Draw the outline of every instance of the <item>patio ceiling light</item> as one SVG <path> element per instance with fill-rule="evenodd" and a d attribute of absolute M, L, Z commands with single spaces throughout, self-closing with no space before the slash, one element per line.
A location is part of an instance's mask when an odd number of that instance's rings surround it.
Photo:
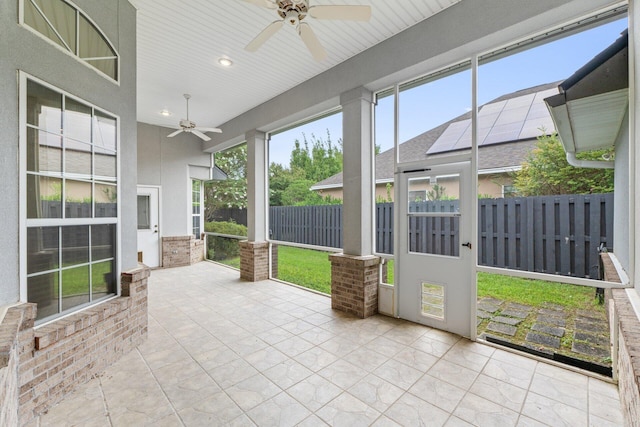
<path fill-rule="evenodd" d="M 222 57 L 218 59 L 218 63 L 222 66 L 225 67 L 229 67 L 233 65 L 233 61 L 228 58 L 224 57 Z"/>

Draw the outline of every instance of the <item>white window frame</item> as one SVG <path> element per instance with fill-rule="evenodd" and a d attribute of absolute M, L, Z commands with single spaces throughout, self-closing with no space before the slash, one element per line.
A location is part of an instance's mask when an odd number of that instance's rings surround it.
<path fill-rule="evenodd" d="M 116 79 L 114 79 L 97 68 L 87 61 L 68 49 L 66 49 L 40 32 L 30 26 L 24 22 L 24 3 L 31 0 L 19 0 L 18 19 L 19 25 L 36 35 L 62 52 L 68 55 L 97 73 L 109 81 L 119 86 L 121 73 L 121 58 L 115 46 L 102 30 L 89 15 L 72 2 L 68 0 L 61 0 L 72 8 L 76 10 L 76 42 L 78 45 L 79 39 L 79 15 L 86 19 L 91 24 L 92 24 L 115 54 L 116 62 Z"/>
<path fill-rule="evenodd" d="M 190 179 L 190 192 L 191 196 L 190 211 L 190 218 L 191 220 L 190 225 L 191 235 L 192 233 L 197 241 L 201 239 L 200 235 L 204 232 L 203 225 L 203 215 L 204 211 L 203 194 L 203 181 L 198 179 Z M 200 210 L 199 214 L 193 214 L 193 208 L 195 202 L 196 202 L 193 198 L 193 187 L 195 182 L 198 182 L 199 186 L 199 200 Z M 199 225 L 200 232 L 198 234 L 194 233 L 193 219 L 198 217 Z"/>
<path fill-rule="evenodd" d="M 19 190 L 19 242 L 20 302 L 28 302 L 27 275 L 27 231 L 28 227 L 62 226 L 115 224 L 116 230 L 115 255 L 115 294 L 93 301 L 90 288 L 90 302 L 73 307 L 63 312 L 36 321 L 37 326 L 65 317 L 86 308 L 100 303 L 106 300 L 120 296 L 121 292 L 120 276 L 121 272 L 121 180 L 120 153 L 120 127 L 121 121 L 119 116 L 69 93 L 23 71 L 19 71 Z M 117 204 L 116 217 L 102 218 L 55 218 L 27 219 L 27 196 L 26 192 L 27 174 L 27 84 L 28 80 L 53 90 L 66 97 L 82 103 L 97 111 L 104 113 L 116 119 L 116 180 Z"/>

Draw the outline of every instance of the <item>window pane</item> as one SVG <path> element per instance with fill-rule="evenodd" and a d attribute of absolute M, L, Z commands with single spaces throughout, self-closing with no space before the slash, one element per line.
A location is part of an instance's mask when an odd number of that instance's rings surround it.
<path fill-rule="evenodd" d="M 73 53 L 75 53 L 76 41 L 76 11 L 66 3 L 60 0 L 35 0 L 35 2 L 48 20 L 69 47 Z"/>
<path fill-rule="evenodd" d="M 85 61 L 90 64 L 110 77 L 116 81 L 118 77 L 117 72 L 118 71 L 117 64 L 117 58 L 108 58 L 110 59 L 90 60 Z"/>
<path fill-rule="evenodd" d="M 28 301 L 37 304 L 37 313 L 36 320 L 50 316 L 59 312 L 58 307 L 58 297 L 59 293 L 58 288 L 58 272 L 44 274 L 27 278 L 27 297 Z"/>
<path fill-rule="evenodd" d="M 68 269 L 62 271 L 62 311 L 89 302 L 89 265 Z"/>
<path fill-rule="evenodd" d="M 117 130 L 116 119 L 96 110 L 94 118 L 94 128 L 95 132 L 94 137 L 94 145 L 98 148 L 103 148 L 115 152 L 117 148 L 116 140 Z"/>
<path fill-rule="evenodd" d="M 63 267 L 70 266 L 76 264 L 80 264 L 89 262 L 89 226 L 67 226 L 62 228 L 62 259 Z"/>
<path fill-rule="evenodd" d="M 27 177 L 27 218 L 62 218 L 61 195 L 62 184 L 61 179 L 38 176 L 29 174 Z"/>
<path fill-rule="evenodd" d="M 115 293 L 116 289 L 115 272 L 115 260 L 114 260 L 92 264 L 92 292 L 94 300 L 103 296 Z"/>
<path fill-rule="evenodd" d="M 460 244 L 459 239 L 460 217 L 410 217 L 408 218 L 409 226 L 408 235 L 409 245 L 409 249 L 410 253 L 429 254 L 458 257 Z M 422 202 L 425 203 L 434 203 L 432 202 Z"/>
<path fill-rule="evenodd" d="M 111 258 L 115 258 L 115 236 L 116 228 L 115 224 L 105 224 L 103 225 L 95 225 L 91 227 L 91 238 L 92 244 L 91 251 L 92 261 L 96 261 Z"/>
<path fill-rule="evenodd" d="M 73 174 L 84 175 L 84 178 L 90 179 L 92 172 L 92 165 L 91 160 L 92 156 L 91 151 L 91 145 L 71 140 L 67 138 L 65 140 L 65 174 Z"/>
<path fill-rule="evenodd" d="M 150 223 L 150 196 L 146 195 L 138 195 L 137 203 L 138 219 L 138 230 L 147 230 L 151 228 Z"/>
<path fill-rule="evenodd" d="M 94 174 L 102 179 L 111 178 L 116 178 L 117 172 L 117 160 L 116 153 L 112 151 L 99 148 L 100 147 L 94 147 L 94 158 L 95 166 Z"/>
<path fill-rule="evenodd" d="M 78 181 L 66 179 L 65 182 L 65 218 L 88 218 L 92 217 L 92 186 L 91 182 Z"/>
<path fill-rule="evenodd" d="M 33 172 L 60 173 L 62 169 L 62 154 L 61 136 L 53 134 L 31 128 L 27 128 L 27 170 Z"/>
<path fill-rule="evenodd" d="M 95 183 L 95 198 L 96 206 L 95 217 L 117 217 L 117 187 L 114 185 L 99 183 Z"/>
<path fill-rule="evenodd" d="M 58 268 L 59 262 L 59 227 L 36 227 L 27 229 L 27 274 L 30 274 L 39 272 L 52 270 Z"/>
<path fill-rule="evenodd" d="M 25 0 L 24 5 L 24 22 L 38 32 L 71 52 L 75 53 L 76 38 L 75 11 L 65 3 L 59 0 L 50 0 L 46 1 L 40 0 Z M 32 1 L 36 3 L 39 8 L 53 26 L 52 28 L 33 4 Z M 58 34 L 52 29 L 55 28 Z"/>
<path fill-rule="evenodd" d="M 200 217 L 198 216 L 193 216 L 192 219 L 193 231 L 192 231 L 196 238 L 197 239 L 201 238 L 200 237 Z"/>
<path fill-rule="evenodd" d="M 103 37 L 91 23 L 84 17 L 80 15 L 79 26 L 79 49 L 78 54 L 80 58 L 92 61 L 87 61 L 97 68 L 104 72 L 112 78 L 116 79 L 115 69 L 109 61 L 100 60 L 90 60 L 99 58 L 112 58 L 117 56 Z"/>
<path fill-rule="evenodd" d="M 66 137 L 91 144 L 91 121 L 92 111 L 91 107 L 76 101 L 66 96 L 65 101 L 64 126 L 64 133 Z"/>
<path fill-rule="evenodd" d="M 28 81 L 27 86 L 27 123 L 52 133 L 60 134 L 62 126 L 61 114 L 62 106 L 62 95 L 52 90 L 32 81 Z"/>

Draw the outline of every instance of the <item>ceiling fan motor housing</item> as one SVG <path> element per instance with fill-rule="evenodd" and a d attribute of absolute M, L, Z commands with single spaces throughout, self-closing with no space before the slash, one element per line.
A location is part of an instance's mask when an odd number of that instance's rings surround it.
<path fill-rule="evenodd" d="M 190 120 L 182 119 L 180 122 L 180 126 L 183 128 L 188 129 L 192 129 L 196 127 L 196 124 Z"/>

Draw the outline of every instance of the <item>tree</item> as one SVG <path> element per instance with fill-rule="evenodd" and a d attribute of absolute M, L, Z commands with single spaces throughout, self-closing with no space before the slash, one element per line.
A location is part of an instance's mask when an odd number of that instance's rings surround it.
<path fill-rule="evenodd" d="M 247 170 L 246 157 L 247 149 L 246 144 L 222 152 L 215 155 L 215 164 L 227 174 L 228 178 L 224 180 L 209 182 L 205 183 L 205 215 L 208 221 L 213 220 L 213 213 L 217 210 L 223 208 L 246 208 L 247 198 L 247 187 L 246 174 Z"/>
<path fill-rule="evenodd" d="M 342 171 L 342 141 L 338 140 L 337 144 L 333 143 L 328 129 L 326 139 L 318 138 L 312 134 L 310 139 L 303 133 L 303 141 L 295 140 L 288 168 L 275 163 L 270 164 L 270 206 L 293 205 L 317 205 L 341 203 L 340 199 L 334 199 L 329 196 L 324 197 L 309 189 L 312 185 L 337 173 Z"/>
<path fill-rule="evenodd" d="M 613 169 L 603 169 L 579 168 L 569 165 L 566 159 L 566 155 L 557 135 L 557 134 L 539 136 L 537 146 L 528 156 L 522 165 L 522 169 L 515 173 L 514 184 L 519 194 L 523 196 L 557 195 L 564 194 L 583 194 L 612 192 L 614 188 L 614 174 Z M 581 153 L 577 157 L 584 160 L 602 160 L 603 155 L 613 156 L 613 149 L 597 150 L 586 153 Z"/>

